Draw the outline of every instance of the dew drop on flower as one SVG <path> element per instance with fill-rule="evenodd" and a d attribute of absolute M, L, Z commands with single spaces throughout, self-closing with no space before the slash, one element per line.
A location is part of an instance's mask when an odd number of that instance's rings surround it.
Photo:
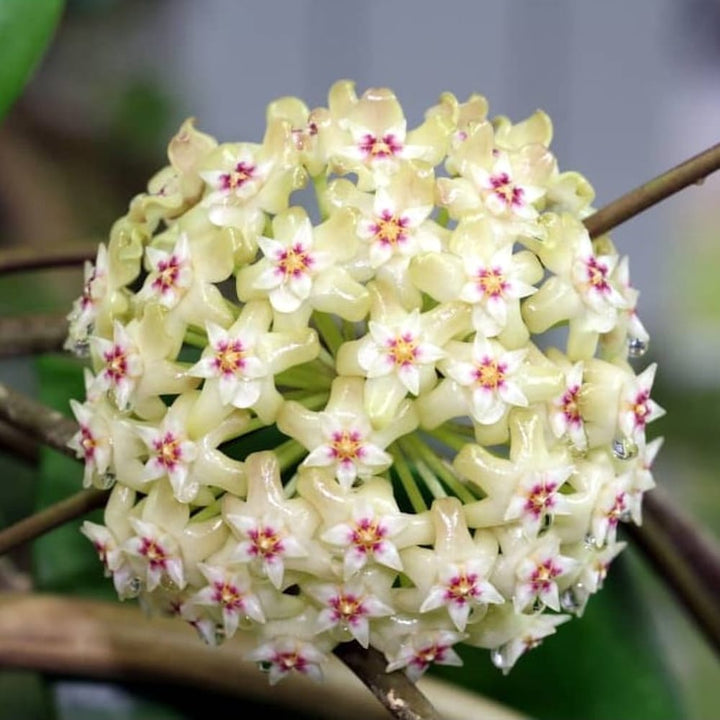
<path fill-rule="evenodd" d="M 628 356 L 632 358 L 638 358 L 644 356 L 648 350 L 649 344 L 647 341 L 637 337 L 630 337 L 628 340 Z"/>
<path fill-rule="evenodd" d="M 98 485 L 99 489 L 106 490 L 111 488 L 115 484 L 116 478 L 115 473 L 107 471 L 100 476 Z"/>
<path fill-rule="evenodd" d="M 491 650 L 490 655 L 491 661 L 498 669 L 504 670 L 508 668 L 508 662 L 506 650 L 506 646 L 501 646 Z"/>
<path fill-rule="evenodd" d="M 129 582 L 127 588 L 128 594 L 132 597 L 137 596 L 142 588 L 142 581 L 140 577 L 134 576 Z"/>
<path fill-rule="evenodd" d="M 627 437 L 616 437 L 612 443 L 612 450 L 615 457 L 621 460 L 629 460 L 636 456 L 638 452 L 638 448 L 636 443 Z"/>
<path fill-rule="evenodd" d="M 578 584 L 577 586 L 566 589 L 560 596 L 560 604 L 563 610 L 573 613 L 577 613 L 581 607 L 581 603 L 578 597 L 576 589 L 582 589 L 582 585 Z"/>

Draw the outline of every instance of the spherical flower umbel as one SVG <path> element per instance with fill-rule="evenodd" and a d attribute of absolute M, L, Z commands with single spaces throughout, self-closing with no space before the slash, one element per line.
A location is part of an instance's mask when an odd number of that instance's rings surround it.
<path fill-rule="evenodd" d="M 384 653 L 388 670 L 402 670 L 414 681 L 434 663 L 460 664 L 459 644 L 487 648 L 503 673 L 574 614 L 580 615 L 622 548 L 622 523 L 641 523 L 642 494 L 654 487 L 651 466 L 663 440 L 649 438 L 650 424 L 665 413 L 650 396 L 657 366 L 638 367 L 649 338 L 637 315 L 638 291 L 630 286 L 628 258 L 620 258 L 608 236 L 592 240 L 582 222 L 592 211 L 592 188 L 580 174 L 561 171 L 549 148 L 552 124 L 540 110 L 521 124 L 488 116 L 488 103 L 478 94 L 461 103 L 448 92 L 412 127 L 392 90 L 374 87 L 358 96 L 351 81 L 339 81 L 330 89 L 327 107 L 310 109 L 298 98 L 282 98 L 269 105 L 267 130 L 261 140 L 219 143 L 186 121 L 168 148 L 169 164 L 136 196 L 85 273 L 84 289 L 71 310 L 67 348 L 86 358 L 86 396 L 70 403 L 81 428 L 68 444 L 85 464 L 84 486 L 112 487 L 103 524 L 83 525 L 121 599 L 138 598 L 143 607 L 184 619 L 211 645 L 243 632 L 256 640 L 250 655 L 275 683 L 294 671 L 318 680 L 334 646 L 351 640 Z M 294 192 L 312 184 L 316 198 Z"/>

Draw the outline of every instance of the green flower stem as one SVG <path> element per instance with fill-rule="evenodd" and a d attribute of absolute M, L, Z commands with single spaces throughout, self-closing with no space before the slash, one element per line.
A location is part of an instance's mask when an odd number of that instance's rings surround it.
<path fill-rule="evenodd" d="M 475 502 L 477 498 L 473 495 L 469 489 L 464 486 L 442 459 L 437 456 L 420 438 L 415 435 L 411 435 L 406 439 L 416 454 L 417 453 L 433 472 L 452 492 L 457 497 L 464 503 L 468 503 Z"/>
<path fill-rule="evenodd" d="M 459 436 L 452 430 L 443 426 L 441 426 L 431 431 L 427 431 L 427 434 L 445 444 L 457 452 L 469 443 L 467 437 Z"/>
<path fill-rule="evenodd" d="M 289 440 L 272 450 L 277 458 L 282 472 L 296 465 L 308 453 L 307 449 L 295 440 Z"/>
<path fill-rule="evenodd" d="M 286 499 L 295 496 L 298 480 L 298 474 L 294 473 L 292 477 L 285 483 L 284 488 L 284 492 Z"/>
<path fill-rule="evenodd" d="M 452 432 L 458 435 L 469 438 L 471 442 L 475 443 L 475 431 L 473 426 L 456 422 L 445 422 L 445 427 Z"/>
<path fill-rule="evenodd" d="M 394 443 L 388 449 L 393 458 L 393 467 L 406 493 L 415 512 L 418 513 L 426 512 L 428 508 L 420 492 L 416 482 L 398 444 Z"/>
<path fill-rule="evenodd" d="M 276 385 L 280 387 L 291 387 L 316 391 L 328 389 L 332 379 L 329 375 L 325 366 L 318 363 L 311 366 L 297 366 L 284 371 L 276 376 Z"/>
<path fill-rule="evenodd" d="M 322 172 L 312 178 L 321 222 L 329 217 L 330 213 L 327 196 L 327 178 L 326 173 Z"/>
<path fill-rule="evenodd" d="M 436 222 L 440 225 L 444 227 L 448 227 L 449 218 L 449 214 L 447 208 L 441 207 L 437 213 Z"/>
<path fill-rule="evenodd" d="M 193 522 L 199 522 L 213 518 L 221 513 L 221 502 L 225 492 L 212 503 L 206 506 L 191 516 L 190 521 Z"/>
<path fill-rule="evenodd" d="M 333 317 L 325 313 L 314 312 L 312 316 L 316 327 L 328 351 L 335 356 L 339 347 L 344 341 L 340 330 Z"/>
<path fill-rule="evenodd" d="M 318 360 L 324 365 L 323 370 L 327 370 L 328 367 L 335 373 L 335 361 L 332 355 L 328 351 L 328 350 L 321 346 L 319 352 L 318 356 Z"/>
<path fill-rule="evenodd" d="M 187 329 L 184 338 L 184 342 L 189 345 L 201 349 L 205 349 L 208 345 L 208 339 L 206 335 L 196 330 Z"/>
<path fill-rule="evenodd" d="M 308 395 L 305 399 L 301 400 L 301 404 L 310 410 L 316 410 L 325 406 L 329 396 L 329 392 L 319 392 L 319 393 Z"/>
<path fill-rule="evenodd" d="M 417 457 L 417 453 L 415 445 L 411 442 L 409 437 L 405 437 L 397 441 L 406 457 L 411 459 L 412 464 L 418 474 L 434 498 L 447 497 L 447 493 L 441 484 L 438 478 L 423 460 Z"/>
<path fill-rule="evenodd" d="M 344 341 L 351 341 L 357 338 L 358 334 L 356 331 L 356 324 L 342 318 L 341 327 L 341 333 Z M 364 332 L 360 334 L 365 334 Z"/>

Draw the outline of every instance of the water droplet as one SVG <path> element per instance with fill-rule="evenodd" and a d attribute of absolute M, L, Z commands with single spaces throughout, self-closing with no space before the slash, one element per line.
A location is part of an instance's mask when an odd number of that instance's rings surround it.
<path fill-rule="evenodd" d="M 628 337 L 628 356 L 632 358 L 638 358 L 644 356 L 648 350 L 649 345 L 649 341 L 636 337 Z"/>
<path fill-rule="evenodd" d="M 136 576 L 129 580 L 128 585 L 128 591 L 131 597 L 137 596 L 142 588 L 143 583 L 140 577 Z"/>
<path fill-rule="evenodd" d="M 97 485 L 99 489 L 106 490 L 111 488 L 115 484 L 116 478 L 115 472 L 107 471 L 99 476 L 98 484 Z"/>
<path fill-rule="evenodd" d="M 595 536 L 590 533 L 587 533 L 584 538 L 584 544 L 587 549 L 591 549 L 595 547 L 597 542 Z"/>
<path fill-rule="evenodd" d="M 563 610 L 576 614 L 580 607 L 580 603 L 575 591 L 572 587 L 563 592 L 560 597 L 560 603 Z"/>
<path fill-rule="evenodd" d="M 626 437 L 616 437 L 612 443 L 612 450 L 615 457 L 621 460 L 627 460 L 636 456 L 638 452 L 638 446 L 634 441 Z"/>
<path fill-rule="evenodd" d="M 506 656 L 504 650 L 504 646 L 500 646 L 492 649 L 490 653 L 491 662 L 499 669 L 503 670 L 507 667 L 507 663 Z"/>

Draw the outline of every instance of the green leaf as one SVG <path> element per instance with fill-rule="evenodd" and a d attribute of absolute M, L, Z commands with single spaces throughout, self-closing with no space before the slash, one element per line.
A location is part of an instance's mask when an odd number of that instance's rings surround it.
<path fill-rule="evenodd" d="M 687 716 L 681 707 L 680 690 L 668 664 L 662 659 L 662 652 L 634 576 L 630 573 L 623 553 L 612 565 L 604 588 L 590 599 L 584 615 L 557 628 L 556 634 L 546 638 L 541 645 L 520 658 L 507 677 L 491 664 L 488 651 L 458 646 L 464 661 L 463 668 L 433 668 L 434 673 L 511 706 L 538 720 L 622 720 L 674 720 Z"/>
<path fill-rule="evenodd" d="M 64 0 L 0 0 L 0 118 L 2 118 L 20 93 L 38 64 L 51 39 L 64 7 Z"/>

